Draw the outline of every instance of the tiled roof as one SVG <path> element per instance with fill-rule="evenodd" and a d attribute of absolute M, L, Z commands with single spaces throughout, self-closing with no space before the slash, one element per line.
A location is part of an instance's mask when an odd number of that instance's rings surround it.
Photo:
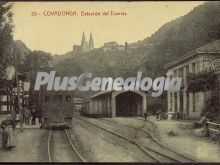
<path fill-rule="evenodd" d="M 182 63 L 184 61 L 196 56 L 196 55 L 204 53 L 216 53 L 214 54 L 219 53 L 220 55 L 220 40 L 217 40 L 215 41 L 200 47 L 182 56 L 181 57 L 174 60 L 168 63 L 163 67 L 166 69 L 171 68 L 176 65 Z"/>
<path fill-rule="evenodd" d="M 215 41 L 203 46 L 196 49 L 197 52 L 215 52 L 216 54 L 216 52 L 220 53 L 220 40 L 217 40 Z"/>

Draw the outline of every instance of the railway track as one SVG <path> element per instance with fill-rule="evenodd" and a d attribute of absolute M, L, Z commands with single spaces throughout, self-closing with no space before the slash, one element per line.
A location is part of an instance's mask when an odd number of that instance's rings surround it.
<path fill-rule="evenodd" d="M 50 130 L 49 133 L 47 145 L 48 145 L 48 158 L 49 162 L 85 162 L 84 158 L 80 155 L 74 146 L 70 138 L 68 131 L 66 129 L 64 130 Z"/>
<path fill-rule="evenodd" d="M 121 123 L 116 121 L 105 119 L 97 119 L 99 120 L 114 123 L 123 127 L 125 126 L 131 128 L 135 129 L 136 131 L 133 135 L 133 140 L 137 143 L 142 147 L 148 150 L 152 153 L 152 156 L 157 156 L 160 161 L 164 162 L 164 159 L 166 162 L 166 159 L 176 162 L 195 162 L 195 160 L 177 152 L 178 151 L 173 150 L 170 148 L 160 143 L 151 133 L 151 129 L 150 129 L 147 131 L 143 129 L 144 125 L 138 128 L 130 125 Z M 136 136 L 138 132 L 139 131 L 147 135 L 152 141 L 154 145 L 157 145 L 156 148 L 158 148 L 156 151 L 155 147 L 154 147 L 150 147 L 145 145 L 141 145 Z M 152 125 L 153 127 L 153 124 L 154 123 L 150 122 Z M 141 120 L 143 119 L 139 119 L 137 120 Z M 162 151 L 164 152 L 161 152 Z"/>
<path fill-rule="evenodd" d="M 150 151 L 145 149 L 145 148 L 135 141 L 125 136 L 111 130 L 105 128 L 99 125 L 102 125 L 100 124 L 99 124 L 89 121 L 88 120 L 78 116 L 74 115 L 74 117 L 85 122 L 98 128 L 116 136 L 135 146 L 139 149 L 139 154 L 141 150 L 142 154 L 143 155 L 144 154 L 145 160 L 143 161 L 148 162 L 161 162 L 160 159 L 159 159 L 153 155 Z M 172 160 L 168 161 L 171 162 L 171 161 Z M 143 158 L 143 156 L 142 155 L 142 158 Z M 173 160 L 172 162 L 174 162 Z"/>
<path fill-rule="evenodd" d="M 151 124 L 151 129 L 153 127 L 154 130 L 156 126 L 154 125 L 152 121 L 147 120 L 147 122 Z M 145 119 L 139 118 L 133 118 L 131 119 L 143 121 L 146 122 Z M 147 130 L 149 131 L 150 134 L 152 129 Z"/>
<path fill-rule="evenodd" d="M 77 121 L 78 124 L 79 122 L 80 126 L 81 126 L 88 130 L 89 131 L 97 135 L 98 135 L 103 139 L 109 143 L 123 150 L 135 158 L 139 161 L 143 161 L 142 159 L 137 157 L 134 153 L 130 151 L 125 147 L 119 143 L 115 141 L 110 140 L 112 139 L 107 138 L 102 134 L 94 129 L 90 126 L 87 124 L 86 126 L 85 122 L 81 122 Z"/>
<path fill-rule="evenodd" d="M 156 162 L 180 162 L 180 161 L 170 156 L 166 156 L 168 155 L 161 153 L 163 152 L 159 152 L 159 150 L 155 150 L 154 147 L 150 147 L 141 145 L 136 137 L 137 131 L 137 129 L 133 127 L 128 127 L 133 129 L 131 130 L 132 129 L 125 130 L 125 127 L 122 125 L 119 126 L 123 126 L 123 128 L 118 130 L 123 130 L 127 131 L 128 134 L 127 134 L 123 136 L 128 137 L 128 139 L 134 143 L 139 146 L 140 149 L 149 155 L 156 160 L 158 161 Z M 105 122 L 104 118 L 102 121 L 102 119 L 98 119 L 96 120 L 101 120 L 103 124 L 103 122 Z M 105 121 L 109 122 L 108 120 Z M 117 123 L 115 123 L 115 124 L 119 124 Z M 122 132 L 119 133 L 122 134 Z M 113 122 L 114 124 L 114 120 Z"/>
<path fill-rule="evenodd" d="M 173 148 L 169 146 L 168 146 L 165 144 L 163 144 L 154 137 L 152 133 L 152 129 L 149 129 L 146 131 L 147 130 L 142 130 L 145 131 L 151 138 L 151 139 L 155 141 L 156 143 L 164 148 L 165 148 L 173 152 L 174 153 L 175 153 L 187 159 L 192 161 L 193 162 L 197 162 L 199 161 L 192 158 L 188 157 L 190 156 L 185 156 L 185 155 L 180 153 Z M 154 128 L 155 130 L 155 124 L 151 121 L 147 120 L 149 121 L 146 121 L 152 125 L 153 128 L 154 126 L 153 130 Z M 145 121 L 144 119 L 140 118 L 132 118 L 132 119 Z"/>

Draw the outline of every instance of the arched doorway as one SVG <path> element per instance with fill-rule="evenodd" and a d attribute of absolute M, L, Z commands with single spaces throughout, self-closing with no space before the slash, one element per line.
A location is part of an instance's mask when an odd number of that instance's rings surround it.
<path fill-rule="evenodd" d="M 143 103 L 142 105 L 143 100 L 142 96 L 134 92 L 128 91 L 126 92 L 124 92 L 116 96 L 116 116 L 120 117 L 121 116 L 125 117 L 126 116 L 140 116 L 141 113 L 143 108 Z"/>

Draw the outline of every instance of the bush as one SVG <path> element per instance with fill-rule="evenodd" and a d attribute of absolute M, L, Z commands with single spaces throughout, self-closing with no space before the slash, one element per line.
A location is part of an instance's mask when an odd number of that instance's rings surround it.
<path fill-rule="evenodd" d="M 167 104 L 166 106 L 167 101 L 164 93 L 162 96 L 155 98 L 149 98 L 148 102 L 148 106 L 147 108 L 149 113 L 153 115 L 157 114 L 158 110 L 160 113 L 165 113 L 167 110 Z"/>
<path fill-rule="evenodd" d="M 211 90 L 215 90 L 218 84 L 217 79 L 217 75 L 213 72 L 208 71 L 210 72 L 204 71 L 206 72 L 196 73 L 198 74 L 193 73 L 189 73 L 187 76 L 187 88 L 188 92 L 203 92 Z"/>
<path fill-rule="evenodd" d="M 201 124 L 198 122 L 194 122 L 192 127 L 194 128 L 192 129 L 202 128 L 202 124 Z"/>
<path fill-rule="evenodd" d="M 168 134 L 170 136 L 178 136 L 178 134 L 173 131 L 169 131 Z"/>
<path fill-rule="evenodd" d="M 206 117 L 210 120 L 217 120 L 219 118 L 220 114 L 220 107 L 218 101 L 219 103 L 218 99 L 219 101 L 218 95 L 218 91 L 216 90 L 215 92 L 214 90 L 210 98 L 207 99 L 203 110 L 201 114 L 201 116 L 205 116 Z"/>
<path fill-rule="evenodd" d="M 188 74 L 187 79 L 187 83 L 188 89 L 187 87 L 188 92 L 206 92 L 211 91 L 211 97 L 210 97 L 206 100 L 205 105 L 202 111 L 201 116 L 204 116 L 212 120 L 216 120 L 219 117 L 220 113 L 219 98 L 218 83 L 218 79 L 216 74 L 212 71 L 203 71 L 205 72 L 197 73 L 198 74 L 192 73 Z"/>

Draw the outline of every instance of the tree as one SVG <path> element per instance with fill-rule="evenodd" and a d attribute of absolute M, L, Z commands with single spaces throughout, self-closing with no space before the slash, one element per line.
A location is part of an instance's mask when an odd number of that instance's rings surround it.
<path fill-rule="evenodd" d="M 187 88 L 188 92 L 204 92 L 206 100 L 205 99 L 205 104 L 202 110 L 201 115 L 201 116 L 205 116 L 209 118 L 210 119 L 214 120 L 219 117 L 220 113 L 219 98 L 219 84 L 217 75 L 212 71 L 203 71 L 205 72 L 197 73 L 198 74 L 192 73 L 188 74 L 187 79 Z M 207 98 L 207 96 L 208 92 L 209 94 Z"/>
<path fill-rule="evenodd" d="M 0 0 L 0 85 L 5 79 L 5 73 L 7 66 L 11 63 L 12 59 L 12 49 L 11 49 L 13 44 L 12 29 L 13 29 L 12 20 L 12 15 L 13 15 L 11 11 L 12 3 L 5 2 L 1 2 Z M 1 84 L 0 88 L 4 88 L 3 84 L 2 86 Z"/>
<path fill-rule="evenodd" d="M 52 57 L 50 53 L 48 53 L 41 51 L 33 51 L 29 53 L 26 57 L 23 64 L 20 67 L 21 71 L 25 72 L 32 71 L 49 71 L 50 65 L 50 60 L 52 60 Z"/>

